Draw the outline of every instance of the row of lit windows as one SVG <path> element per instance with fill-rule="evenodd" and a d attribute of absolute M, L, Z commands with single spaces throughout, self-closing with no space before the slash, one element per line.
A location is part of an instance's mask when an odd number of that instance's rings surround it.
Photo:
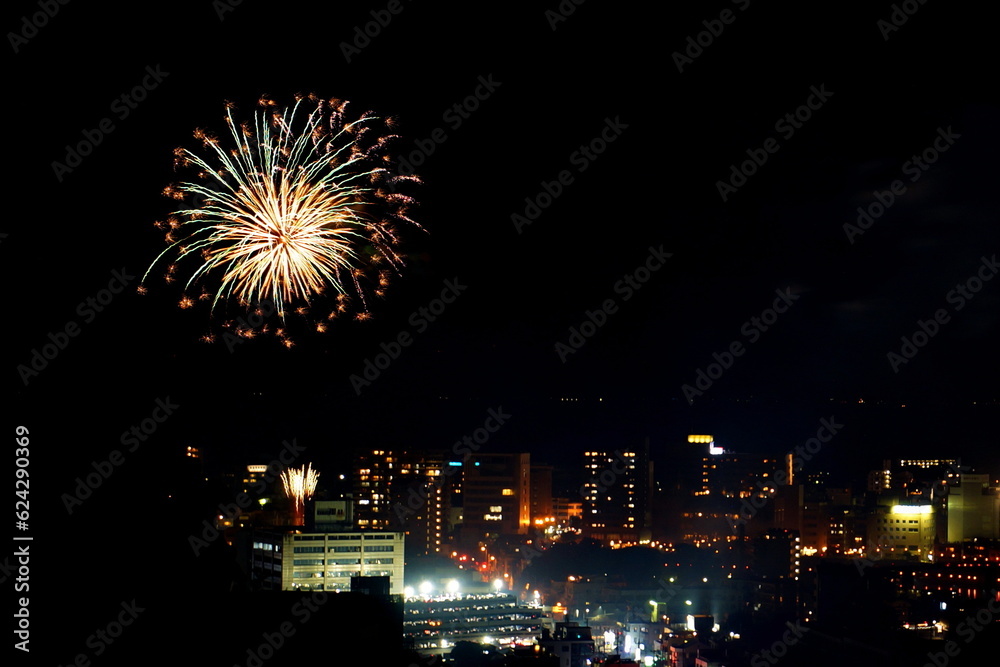
<path fill-rule="evenodd" d="M 359 565 L 362 560 L 357 558 L 333 558 L 325 560 L 326 566 Z M 324 559 L 295 559 L 292 563 L 296 566 L 324 566 Z M 364 563 L 368 565 L 375 564 L 394 564 L 394 558 L 372 558 L 370 559 L 364 559 Z"/>

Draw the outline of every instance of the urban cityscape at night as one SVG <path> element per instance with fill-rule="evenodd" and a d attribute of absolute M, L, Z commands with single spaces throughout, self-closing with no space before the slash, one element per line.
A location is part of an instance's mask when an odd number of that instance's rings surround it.
<path fill-rule="evenodd" d="M 1000 109 L 989 75 L 993 26 L 970 10 L 915 0 L 853 7 L 787 7 L 750 0 L 634 8 L 571 0 L 512 6 L 429 6 L 404 0 L 341 3 L 205 1 L 156 6 L 33 0 L 12 6 L 8 21 L 16 181 L 0 240 L 8 281 L 9 421 L 15 514 L 0 576 L 11 602 L 11 665 L 369 665 L 373 667 L 727 667 L 816 666 L 957 667 L 995 664 L 1000 653 L 1000 263 L 996 186 Z"/>

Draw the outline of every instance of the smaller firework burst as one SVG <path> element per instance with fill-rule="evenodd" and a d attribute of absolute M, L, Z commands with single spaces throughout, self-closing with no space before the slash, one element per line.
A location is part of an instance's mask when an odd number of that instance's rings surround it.
<path fill-rule="evenodd" d="M 311 462 L 299 468 L 289 468 L 282 472 L 280 477 L 286 496 L 293 501 L 295 515 L 300 518 L 304 513 L 304 502 L 313 496 L 318 482 L 319 473 L 311 468 Z"/>

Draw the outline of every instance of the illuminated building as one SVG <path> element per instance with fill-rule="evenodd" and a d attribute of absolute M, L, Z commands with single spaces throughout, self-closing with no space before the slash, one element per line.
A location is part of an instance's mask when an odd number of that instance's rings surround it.
<path fill-rule="evenodd" d="M 532 525 L 543 526 L 555 523 L 555 516 L 552 493 L 553 466 L 533 464 L 530 468 L 530 514 Z"/>
<path fill-rule="evenodd" d="M 373 449 L 356 455 L 354 475 L 354 507 L 355 527 L 360 530 L 401 530 L 407 534 L 409 552 L 423 554 L 440 553 L 445 539 L 449 513 L 449 499 L 457 478 L 452 473 L 455 462 L 445 462 L 440 452 L 413 452 Z"/>
<path fill-rule="evenodd" d="M 648 439 L 640 448 L 627 447 L 612 451 L 598 450 L 584 452 L 584 483 L 580 490 L 584 500 L 583 532 L 586 536 L 606 542 L 636 542 L 649 538 L 651 523 L 651 501 L 653 481 L 653 466 L 649 458 Z"/>
<path fill-rule="evenodd" d="M 382 530 L 389 528 L 393 521 L 391 490 L 393 477 L 398 470 L 395 457 L 391 451 L 380 449 L 374 449 L 359 453 L 355 458 L 354 479 L 355 524 L 358 529 L 365 530 L 371 529 Z"/>
<path fill-rule="evenodd" d="M 772 579 L 784 578 L 798 580 L 800 575 L 801 564 L 801 541 L 797 531 L 771 529 L 752 540 L 753 559 L 752 570 L 756 575 Z"/>
<path fill-rule="evenodd" d="M 868 482 L 867 487 L 869 491 L 877 493 L 889 490 L 892 486 L 892 471 L 890 465 L 890 461 L 885 460 L 881 469 L 870 471 L 868 475 Z"/>
<path fill-rule="evenodd" d="M 471 544 L 479 541 L 489 534 L 527 534 L 530 523 L 530 455 L 526 453 L 482 454 L 475 454 L 465 463 L 463 493 L 463 540 Z"/>
<path fill-rule="evenodd" d="M 317 532 L 329 532 L 349 530 L 353 529 L 353 499 L 344 499 L 342 500 L 328 500 L 314 501 L 310 504 L 313 510 L 313 516 L 311 528 Z"/>
<path fill-rule="evenodd" d="M 350 532 L 312 533 L 255 531 L 252 536 L 251 568 L 254 585 L 264 590 L 341 592 L 351 590 L 351 576 L 389 577 L 390 594 L 403 594 L 404 554 L 404 534 L 397 532 Z"/>
<path fill-rule="evenodd" d="M 879 507 L 868 527 L 868 556 L 888 558 L 910 557 L 925 561 L 933 558 L 933 549 L 936 530 L 936 513 L 931 505 L 894 505 L 890 507 Z"/>
<path fill-rule="evenodd" d="M 280 469 L 273 469 L 268 477 L 268 466 L 261 464 L 246 465 L 243 470 L 238 472 L 225 472 L 222 476 L 234 495 L 244 493 L 258 497 L 265 494 L 267 489 L 276 481 Z M 280 482 L 277 483 L 280 489 Z"/>
<path fill-rule="evenodd" d="M 390 490 L 396 522 L 393 526 L 407 533 L 408 549 L 411 553 L 429 554 L 442 552 L 448 521 L 451 487 L 451 474 L 455 469 L 452 463 L 445 463 L 442 452 L 425 453 L 404 453 L 398 459 L 398 470 Z"/>
<path fill-rule="evenodd" d="M 542 638 L 538 640 L 538 645 L 559 658 L 559 667 L 586 667 L 591 664 L 591 657 L 594 652 L 594 641 L 589 627 L 577 625 L 571 622 L 556 623 L 555 631 L 550 634 L 547 629 L 543 630 Z"/>
<path fill-rule="evenodd" d="M 491 593 L 444 596 L 440 597 L 410 596 L 404 601 L 403 637 L 412 642 L 413 648 L 423 655 L 447 655 L 456 642 L 465 641 L 490 644 L 503 648 L 534 644 L 541 627 L 540 609 L 520 606 L 515 595 L 506 593 Z"/>
<path fill-rule="evenodd" d="M 709 435 L 689 435 L 688 443 L 707 445 L 708 452 L 702 459 L 700 484 L 696 486 L 694 495 L 733 498 L 770 497 L 778 486 L 775 480 L 775 473 L 787 465 L 789 461 L 776 457 L 756 454 L 738 453 L 726 450 L 716 444 L 713 437 Z"/>
<path fill-rule="evenodd" d="M 905 468 L 912 467 L 925 469 L 946 468 L 951 468 L 956 467 L 960 464 L 958 459 L 901 459 L 898 464 L 900 468 Z"/>
<path fill-rule="evenodd" d="M 556 519 L 556 524 L 562 526 L 568 526 L 574 518 L 579 521 L 583 516 L 583 502 L 560 497 L 557 497 L 553 499 L 553 512 Z"/>
<path fill-rule="evenodd" d="M 773 501 L 775 528 L 797 531 L 801 538 L 801 546 L 811 552 L 840 553 L 853 546 L 851 539 L 854 535 L 857 513 L 850 490 L 809 483 L 779 487 Z"/>
<path fill-rule="evenodd" d="M 956 543 L 976 538 L 989 539 L 1000 539 L 1000 489 L 989 487 L 989 476 L 985 474 L 963 474 L 959 476 L 959 486 L 948 486 L 947 509 L 948 523 L 947 538 L 949 543 Z"/>

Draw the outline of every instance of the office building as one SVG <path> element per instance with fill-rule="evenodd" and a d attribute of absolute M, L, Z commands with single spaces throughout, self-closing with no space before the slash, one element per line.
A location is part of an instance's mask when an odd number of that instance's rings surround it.
<path fill-rule="evenodd" d="M 463 494 L 463 540 L 468 544 L 473 544 L 484 539 L 488 535 L 513 534 L 527 534 L 530 524 L 530 459 L 528 453 L 479 453 L 473 455 L 465 465 Z"/>
<path fill-rule="evenodd" d="M 936 531 L 936 513 L 931 505 L 893 505 L 888 507 L 882 506 L 878 508 L 868 525 L 868 557 L 901 558 L 906 557 L 926 561 L 933 558 L 933 550 Z"/>
<path fill-rule="evenodd" d="M 949 486 L 947 500 L 947 541 L 952 544 L 976 538 L 987 539 L 1000 539 L 1000 489 L 990 487 L 988 474 L 971 474 L 961 473 L 958 486 Z"/>
<path fill-rule="evenodd" d="M 399 595 L 403 593 L 404 558 L 404 534 L 399 532 L 348 532 L 316 533 L 255 531 L 252 536 L 251 569 L 254 587 L 264 590 L 341 592 L 351 590 L 351 577 L 389 577 L 390 594 Z"/>

